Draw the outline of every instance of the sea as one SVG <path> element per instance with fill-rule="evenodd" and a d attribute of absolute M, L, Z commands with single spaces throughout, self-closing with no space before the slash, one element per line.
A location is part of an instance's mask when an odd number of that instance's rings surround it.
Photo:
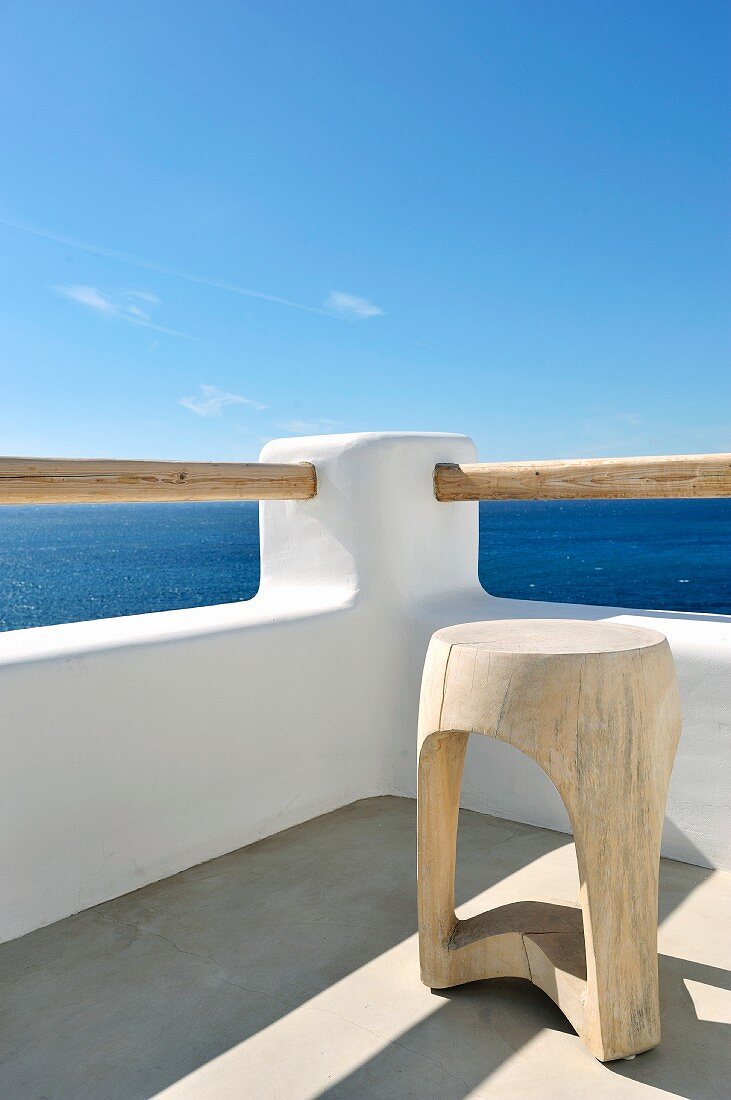
<path fill-rule="evenodd" d="M 260 571 L 257 503 L 248 502 L 10 506 L 0 508 L 0 631 L 247 600 L 257 592 Z M 480 506 L 479 577 L 485 589 L 494 595 L 526 599 L 709 613 L 731 613 L 731 499 L 717 500 L 578 501 L 560 502 L 483 502 Z"/>

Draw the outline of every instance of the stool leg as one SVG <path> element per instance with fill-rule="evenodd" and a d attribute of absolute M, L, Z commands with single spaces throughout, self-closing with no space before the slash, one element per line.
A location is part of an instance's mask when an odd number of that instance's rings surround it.
<path fill-rule="evenodd" d="M 417 832 L 418 836 L 418 873 L 417 877 L 419 944 L 422 982 L 432 988 L 444 988 L 454 983 L 450 978 L 450 960 L 447 945 L 456 925 L 455 908 L 455 884 L 456 848 L 460 794 L 465 755 L 469 733 L 458 731 L 432 734 L 424 740 L 419 757 L 418 774 Z"/>
<path fill-rule="evenodd" d="M 661 822 L 644 820 L 641 833 L 628 827 L 627 817 L 637 817 L 627 805 L 627 813 L 618 814 L 615 820 L 592 820 L 590 815 L 575 823 L 575 841 L 581 886 L 580 901 L 583 912 L 587 962 L 586 1043 L 601 1061 L 629 1056 L 654 1047 L 660 1040 L 657 950 L 658 875 Z"/>
<path fill-rule="evenodd" d="M 660 1040 L 657 947 L 658 882 L 661 834 L 671 768 L 680 728 L 680 712 L 671 664 L 662 652 L 643 669 L 638 657 L 622 679 L 619 706 L 592 675 L 591 659 L 587 660 L 581 720 L 576 752 L 577 777 L 575 790 L 565 800 L 572 820 L 580 880 L 587 965 L 586 1018 L 586 1043 L 601 1061 L 631 1056 L 654 1047 Z"/>

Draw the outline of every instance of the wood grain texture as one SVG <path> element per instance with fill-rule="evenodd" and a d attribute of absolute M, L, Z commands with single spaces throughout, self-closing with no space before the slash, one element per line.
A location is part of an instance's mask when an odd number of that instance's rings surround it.
<path fill-rule="evenodd" d="M 35 459 L 2 457 L 0 461 L 0 504 L 36 504 L 232 500 L 300 500 L 312 498 L 316 493 L 316 471 L 310 463 L 291 464 L 241 463 L 199 463 L 82 459 Z"/>
<path fill-rule="evenodd" d="M 441 501 L 688 498 L 731 497 L 731 454 L 676 456 L 463 464 L 438 464 L 434 471 L 435 496 Z"/>
<path fill-rule="evenodd" d="M 657 909 L 660 838 L 671 769 L 680 732 L 680 707 L 673 662 L 665 637 L 654 631 L 612 623 L 563 620 L 515 620 L 468 624 L 439 631 L 432 638 L 426 660 L 419 714 L 418 863 L 419 934 L 422 981 L 436 989 L 483 978 L 510 975 L 530 979 L 557 1002 L 592 1052 L 602 1061 L 633 1055 L 657 1045 L 660 1035 L 657 966 Z M 454 881 L 459 793 L 468 734 L 479 733 L 509 743 L 537 761 L 556 786 L 568 810 L 574 834 L 580 881 L 580 909 L 537 903 L 520 903 L 459 922 L 454 912 Z"/>

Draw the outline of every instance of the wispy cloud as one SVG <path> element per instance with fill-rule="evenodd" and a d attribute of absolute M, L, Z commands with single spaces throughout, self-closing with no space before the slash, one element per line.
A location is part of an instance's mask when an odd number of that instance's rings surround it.
<path fill-rule="evenodd" d="M 580 427 L 581 432 L 589 444 L 578 452 L 579 457 L 585 455 L 597 456 L 606 455 L 611 456 L 612 452 L 618 451 L 627 453 L 633 450 L 640 454 L 647 435 L 646 427 L 642 415 L 632 410 L 609 411 L 600 409 L 584 420 Z"/>
<path fill-rule="evenodd" d="M 59 244 L 71 249 L 111 259 L 139 268 L 199 285 L 222 290 L 241 296 L 265 301 L 316 314 L 328 316 L 332 311 L 307 305 L 278 296 L 242 287 L 214 277 L 202 276 L 138 256 L 82 241 L 62 234 L 40 228 L 31 224 L 0 218 L 0 224 Z"/>
<path fill-rule="evenodd" d="M 603 457 L 635 455 L 659 455 L 671 453 L 702 453 L 720 451 L 727 445 L 730 430 L 728 422 L 712 424 L 686 423 L 676 408 L 655 406 L 650 419 L 633 410 L 613 412 L 598 409 L 580 425 L 584 446 L 574 452 L 575 457 Z"/>
<path fill-rule="evenodd" d="M 245 405 L 253 407 L 258 411 L 264 411 L 268 406 L 240 395 L 221 391 L 217 387 L 209 385 L 201 385 L 199 396 L 183 397 L 177 402 L 201 417 L 217 417 L 221 415 L 224 408 L 233 405 Z"/>
<path fill-rule="evenodd" d="M 111 300 L 96 289 L 88 286 L 64 286 L 55 288 L 58 293 L 65 297 L 106 315 L 113 316 L 117 315 L 117 310 Z"/>
<path fill-rule="evenodd" d="M 275 423 L 274 426 L 281 430 L 296 434 L 310 434 L 326 432 L 339 425 L 339 421 L 326 419 L 312 420 L 302 420 L 295 419 L 288 421 Z"/>
<path fill-rule="evenodd" d="M 141 291 L 127 290 L 113 296 L 93 287 L 84 285 L 56 286 L 55 291 L 66 298 L 102 315 L 125 321 L 137 326 L 185 339 L 197 339 L 188 334 L 156 324 L 152 320 L 152 312 L 160 303 L 156 295 Z"/>
<path fill-rule="evenodd" d="M 365 298 L 341 291 L 332 291 L 324 303 L 325 310 L 351 320 L 357 320 L 384 315 L 384 311 L 379 307 Z"/>
<path fill-rule="evenodd" d="M 347 292 L 332 291 L 321 307 L 310 306 L 287 298 L 244 287 L 212 276 L 203 276 L 133 254 L 91 243 L 28 223 L 0 217 L 0 225 L 56 243 L 70 249 L 114 260 L 132 266 L 191 283 L 225 291 L 236 295 L 268 302 L 323 316 L 337 316 L 350 320 L 357 320 L 384 315 L 384 310 L 367 299 Z"/>

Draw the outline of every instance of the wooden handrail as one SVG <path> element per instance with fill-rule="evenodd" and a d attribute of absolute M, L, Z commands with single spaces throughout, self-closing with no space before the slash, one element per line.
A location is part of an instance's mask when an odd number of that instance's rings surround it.
<path fill-rule="evenodd" d="M 292 464 L 140 461 L 83 459 L 11 458 L 2 457 L 0 461 L 0 504 L 36 504 L 232 500 L 303 500 L 315 496 L 317 488 L 315 467 L 309 463 Z"/>
<path fill-rule="evenodd" d="M 549 461 L 458 464 L 438 464 L 434 471 L 434 490 L 438 501 L 616 499 L 730 497 L 731 493 L 731 453 L 651 457 L 553 460 Z"/>
<path fill-rule="evenodd" d="M 127 460 L 0 458 L 0 504 L 102 503 L 117 502 L 235 500 L 304 500 L 315 496 L 317 489 L 316 469 L 308 462 L 296 464 L 131 461 Z M 461 464 L 438 464 L 434 469 L 434 492 L 439 501 L 613 499 L 731 497 L 731 454 Z"/>

